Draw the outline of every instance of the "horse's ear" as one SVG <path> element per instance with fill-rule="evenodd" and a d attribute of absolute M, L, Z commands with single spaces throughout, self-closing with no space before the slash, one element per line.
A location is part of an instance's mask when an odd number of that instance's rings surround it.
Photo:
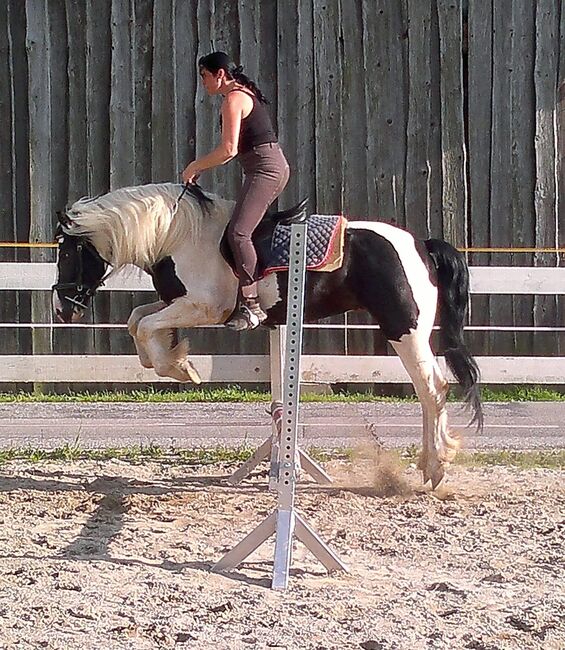
<path fill-rule="evenodd" d="M 68 229 L 75 225 L 71 218 L 67 214 L 65 211 L 59 211 L 56 212 L 58 222 L 63 228 Z"/>

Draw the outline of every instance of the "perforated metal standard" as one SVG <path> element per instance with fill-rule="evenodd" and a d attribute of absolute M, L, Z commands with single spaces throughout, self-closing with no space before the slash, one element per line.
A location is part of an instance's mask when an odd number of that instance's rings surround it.
<path fill-rule="evenodd" d="M 306 246 L 307 224 L 295 224 L 292 229 L 289 272 L 287 314 L 286 351 L 283 380 L 283 422 L 281 440 L 282 469 L 279 486 L 280 498 L 279 507 L 292 507 L 294 500 L 294 489 L 287 488 L 293 488 L 297 478 L 298 467 L 296 451 L 300 388 L 300 365 L 302 345 Z"/>
<path fill-rule="evenodd" d="M 288 583 L 292 552 L 292 541 L 294 534 L 328 570 L 348 570 L 339 558 L 318 536 L 315 532 L 295 511 L 294 505 L 296 484 L 300 463 L 304 458 L 297 446 L 297 437 L 300 385 L 300 365 L 302 345 L 307 224 L 293 224 L 292 228 L 287 306 L 286 349 L 283 382 L 283 414 L 280 432 L 280 446 L 278 450 L 278 480 L 275 484 L 278 490 L 277 510 L 272 513 L 246 537 L 222 558 L 215 566 L 214 570 L 225 570 L 235 567 L 272 535 L 276 532 L 272 588 L 285 589 Z M 268 446 L 266 442 L 255 455 L 254 464 L 267 453 Z M 240 476 L 249 469 L 245 468 L 240 472 Z M 276 445 L 270 443 L 272 450 Z"/>

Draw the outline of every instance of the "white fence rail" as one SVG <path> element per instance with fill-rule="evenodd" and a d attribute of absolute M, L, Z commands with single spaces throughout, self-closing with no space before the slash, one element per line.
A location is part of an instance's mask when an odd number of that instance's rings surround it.
<path fill-rule="evenodd" d="M 5 355 L 0 357 L 0 383 L 25 382 L 136 383 L 171 382 L 169 378 L 160 378 L 152 371 L 141 367 L 136 356 L 86 355 Z M 409 379 L 398 358 L 391 357 L 304 355 L 302 365 L 302 381 L 312 383 L 408 383 Z M 471 267 L 471 292 L 475 294 L 528 294 L 565 295 L 565 268 L 529 267 Z M 565 357 L 489 357 L 477 357 L 483 383 L 516 383 L 565 384 Z M 191 358 L 204 382 L 223 383 L 261 383 L 270 381 L 270 363 L 267 355 L 197 355 Z M 55 263 L 0 263 L 0 290 L 49 290 L 55 279 Z M 110 279 L 103 290 L 133 291 L 153 291 L 149 276 L 135 269 L 130 272 L 123 272 Z M 544 331 L 564 331 L 565 321 L 563 310 L 554 328 L 539 328 Z M 49 326 L 50 314 L 46 314 L 47 323 L 26 324 L 32 326 Z M 499 329 L 510 331 L 531 329 L 508 326 Z"/>
<path fill-rule="evenodd" d="M 471 292 L 477 294 L 565 294 L 565 267 L 487 267 L 475 266 L 470 268 L 471 278 Z M 56 263 L 8 263 L 0 263 L 0 290 L 50 290 L 56 279 Z M 130 267 L 110 278 L 100 290 L 125 291 L 154 291 L 150 276 L 135 267 Z"/>

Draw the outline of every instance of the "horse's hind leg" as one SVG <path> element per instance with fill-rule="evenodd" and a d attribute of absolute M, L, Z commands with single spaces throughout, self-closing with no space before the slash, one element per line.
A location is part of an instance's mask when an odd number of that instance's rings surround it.
<path fill-rule="evenodd" d="M 437 363 L 429 344 L 429 338 L 416 331 L 401 337 L 400 341 L 389 341 L 401 359 L 412 381 L 421 404 L 423 416 L 423 450 L 418 464 L 423 473 L 424 484 L 430 480 L 434 489 L 444 477 L 446 467 L 454 458 L 460 443 L 458 438 L 451 435 L 448 428 L 447 412 L 445 406 L 448 384 Z"/>

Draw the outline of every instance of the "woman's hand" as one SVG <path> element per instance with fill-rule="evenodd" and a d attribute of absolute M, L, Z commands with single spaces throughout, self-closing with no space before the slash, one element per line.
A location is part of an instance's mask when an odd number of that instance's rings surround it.
<path fill-rule="evenodd" d="M 201 171 L 195 164 L 195 160 L 186 167 L 182 173 L 182 179 L 184 183 L 193 183 L 197 180 L 200 175 Z"/>

